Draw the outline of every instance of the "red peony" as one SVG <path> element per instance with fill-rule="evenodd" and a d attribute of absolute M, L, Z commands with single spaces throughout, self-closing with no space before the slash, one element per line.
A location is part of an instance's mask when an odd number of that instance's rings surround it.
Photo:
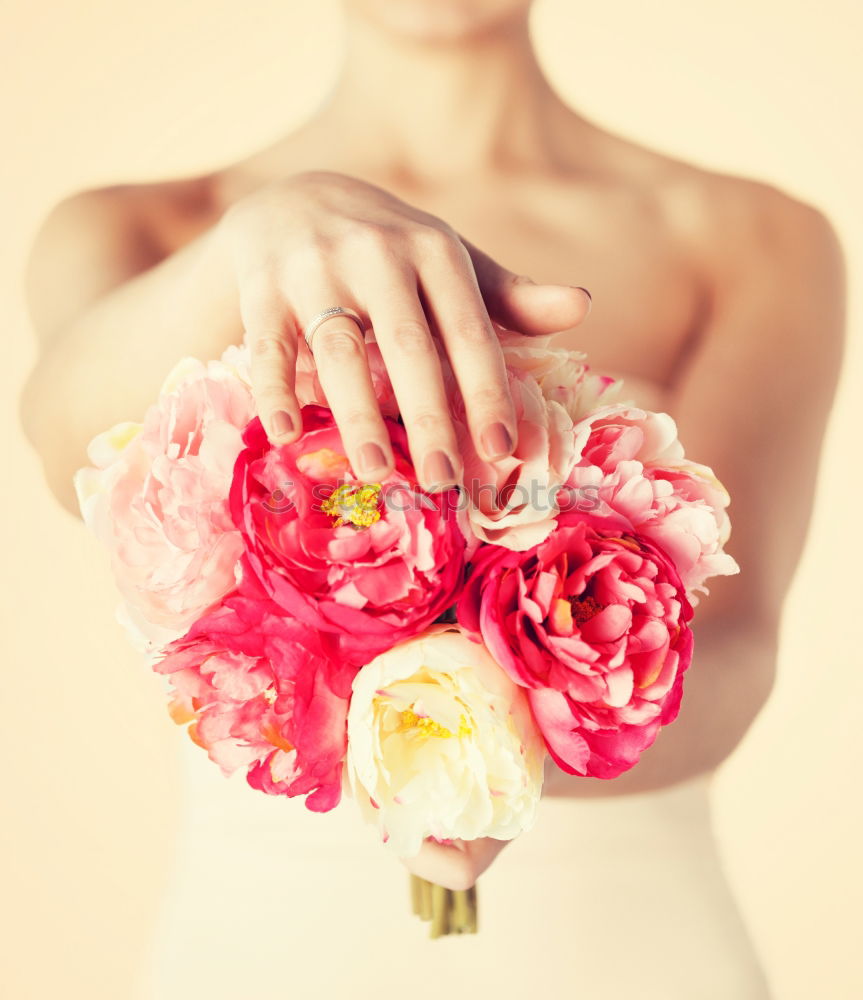
<path fill-rule="evenodd" d="M 485 545 L 473 559 L 471 575 L 458 605 L 459 622 L 481 640 L 514 681 L 527 688 L 533 715 L 557 764 L 568 773 L 611 778 L 630 768 L 655 738 L 658 728 L 677 717 L 684 675 L 692 656 L 691 607 L 675 567 L 658 547 L 632 534 L 623 520 L 566 511 L 559 516 L 557 527 L 545 541 L 524 552 Z"/>
<path fill-rule="evenodd" d="M 293 796 L 306 795 L 306 806 L 313 811 L 328 811 L 340 802 L 343 763 L 346 751 L 346 717 L 355 668 L 335 659 L 333 641 L 283 614 L 272 602 L 233 595 L 198 620 L 185 636 L 171 643 L 153 669 L 167 676 L 175 690 L 174 717 L 179 722 L 190 721 L 189 733 L 227 775 L 245 766 L 249 785 L 271 794 Z"/>
<path fill-rule="evenodd" d="M 263 595 L 272 599 L 287 616 L 334 637 L 341 656 L 362 665 L 381 652 L 427 628 L 456 598 L 462 587 L 469 535 L 465 513 L 451 502 L 460 495 L 455 489 L 431 495 L 420 489 L 408 457 L 407 438 L 403 425 L 386 418 L 396 460 L 395 471 L 382 483 L 368 484 L 356 479 L 345 456 L 340 435 L 329 410 L 313 404 L 302 409 L 305 432 L 296 442 L 285 446 L 271 446 L 258 418 L 250 422 L 243 435 L 245 447 L 236 462 L 230 497 L 231 515 L 244 540 L 241 592 Z"/>

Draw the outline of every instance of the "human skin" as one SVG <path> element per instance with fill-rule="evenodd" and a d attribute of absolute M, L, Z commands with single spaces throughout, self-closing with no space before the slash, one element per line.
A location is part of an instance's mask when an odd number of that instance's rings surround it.
<path fill-rule="evenodd" d="M 769 185 L 696 168 L 603 131 L 557 98 L 538 67 L 526 29 L 529 4 L 515 0 L 347 0 L 348 46 L 342 77 L 326 104 L 308 124 L 245 159 L 196 178 L 83 192 L 55 207 L 32 246 L 26 289 L 42 355 L 22 397 L 22 420 L 57 498 L 74 510 L 69 479 L 90 436 L 116 420 L 140 417 L 176 353 L 176 331 L 191 328 L 183 353 L 216 356 L 242 333 L 243 318 L 225 261 L 225 232 L 269 184 L 324 184 L 355 206 L 373 188 L 426 216 L 500 264 L 503 276 L 529 276 L 538 284 L 510 283 L 505 305 L 485 290 L 486 307 L 515 309 L 537 334 L 550 310 L 557 344 L 587 351 L 593 369 L 623 376 L 632 396 L 675 417 L 688 456 L 712 467 L 731 493 L 734 530 L 728 546 L 742 573 L 714 581 L 695 618 L 695 656 L 679 717 L 628 773 L 611 781 L 580 779 L 549 765 L 544 795 L 622 795 L 663 787 L 713 770 L 736 748 L 774 684 L 779 616 L 806 537 L 821 446 L 842 356 L 844 332 L 844 263 L 833 228 L 820 212 Z M 406 863 L 413 871 L 455 888 L 472 883 L 506 844 L 487 840 L 449 846 L 430 844 Z M 288 303 L 305 317 L 354 293 L 363 308 L 374 284 L 367 253 L 346 254 L 309 301 Z M 416 274 L 417 261 L 388 227 L 354 207 L 329 211 L 330 233 L 374 236 L 391 261 Z M 348 336 L 331 338 L 332 356 L 323 356 L 325 326 L 315 335 L 315 358 L 336 398 L 348 397 L 363 375 Z M 272 346 L 257 359 L 257 381 L 290 410 L 290 350 Z M 448 428 L 428 418 L 416 437 L 419 452 L 451 447 Z M 447 301 L 448 315 L 475 314 L 476 298 L 467 295 Z M 428 378 L 405 383 L 405 396 L 424 400 Z M 594 304 L 586 322 L 584 298 L 574 285 L 589 288 Z M 331 333 L 347 333 L 350 326 L 331 321 Z M 284 345 L 297 332 L 283 322 Z M 373 413 L 359 421 L 373 430 Z"/>

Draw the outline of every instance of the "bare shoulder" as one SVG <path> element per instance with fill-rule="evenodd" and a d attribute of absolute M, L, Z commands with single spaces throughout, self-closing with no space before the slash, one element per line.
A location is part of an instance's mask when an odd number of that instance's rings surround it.
<path fill-rule="evenodd" d="M 755 269 L 778 274 L 810 270 L 812 280 L 818 280 L 818 276 L 840 275 L 844 267 L 843 252 L 834 224 L 820 208 L 787 192 L 777 185 L 744 176 L 710 171 L 670 161 L 661 182 L 662 197 L 669 221 L 692 246 L 719 283 Z"/>
<path fill-rule="evenodd" d="M 169 252 L 186 231 L 199 230 L 215 209 L 214 192 L 217 188 L 217 175 L 213 173 L 160 181 L 121 183 L 83 190 L 69 195 L 53 207 L 45 220 L 69 226 L 78 226 L 82 229 L 108 226 L 150 243 L 153 249 L 163 249 Z"/>
<path fill-rule="evenodd" d="M 164 256 L 178 249 L 216 221 L 223 210 L 217 195 L 221 174 L 214 172 L 206 174 L 133 186 L 126 193 L 129 209 Z"/>
<path fill-rule="evenodd" d="M 732 497 L 733 530 L 729 549 L 741 567 L 741 575 L 711 581 L 706 621 L 724 622 L 730 614 L 774 631 L 808 531 L 823 438 L 841 370 L 845 338 L 845 285 L 843 253 L 832 223 L 821 210 L 773 185 L 756 180 L 693 169 L 674 169 L 661 187 L 669 218 L 701 268 L 708 294 L 705 309 L 677 374 L 669 405 L 688 451 L 714 470 Z"/>
<path fill-rule="evenodd" d="M 790 380 L 806 374 L 813 392 L 820 383 L 825 398 L 832 393 L 843 352 L 846 333 L 846 262 L 841 242 L 831 219 L 818 207 L 768 183 L 741 177 L 707 174 L 701 182 L 703 256 L 709 271 L 716 330 L 736 330 L 742 351 L 748 356 L 758 348 L 744 345 L 747 324 L 733 322 L 748 316 L 750 331 L 756 327 L 763 352 L 771 350 L 786 360 Z"/>
<path fill-rule="evenodd" d="M 45 211 L 32 240 L 24 264 L 24 292 L 34 332 L 42 345 L 52 339 L 58 329 L 95 299 L 157 263 L 205 224 L 211 201 L 209 176 L 153 183 L 125 183 L 85 189 L 67 195 Z"/>
<path fill-rule="evenodd" d="M 748 177 L 712 171 L 668 158 L 645 156 L 644 182 L 660 201 L 663 218 L 699 271 L 709 304 L 705 317 L 706 327 L 725 337 L 737 336 L 742 355 L 756 349 L 750 335 L 756 326 L 761 350 L 780 350 L 789 360 L 795 353 L 789 349 L 795 336 L 800 340 L 799 360 L 804 363 L 806 344 L 817 330 L 825 368 L 835 368 L 845 334 L 846 268 L 843 248 L 833 222 L 823 210 L 773 184 Z"/>
<path fill-rule="evenodd" d="M 706 287 L 718 292 L 745 277 L 751 280 L 754 273 L 779 278 L 783 273 L 793 280 L 809 270 L 810 281 L 832 291 L 841 283 L 844 270 L 843 252 L 835 227 L 823 210 L 770 182 L 718 170 L 711 170 L 610 133 L 604 133 L 603 159 L 621 188 L 641 198 L 700 272 Z"/>

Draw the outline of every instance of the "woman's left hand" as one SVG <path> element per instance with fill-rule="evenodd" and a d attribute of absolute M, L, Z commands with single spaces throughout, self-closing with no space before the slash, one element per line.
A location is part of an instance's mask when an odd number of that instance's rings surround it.
<path fill-rule="evenodd" d="M 426 838 L 419 852 L 412 857 L 400 858 L 410 872 L 429 881 L 453 890 L 464 890 L 472 887 L 480 876 L 492 863 L 497 856 L 510 841 L 486 837 L 472 840 L 451 840 L 443 844 Z"/>

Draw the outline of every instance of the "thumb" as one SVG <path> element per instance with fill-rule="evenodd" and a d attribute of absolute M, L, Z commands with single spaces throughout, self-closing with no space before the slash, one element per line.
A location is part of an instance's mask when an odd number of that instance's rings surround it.
<path fill-rule="evenodd" d="M 462 240 L 472 260 L 479 287 L 491 318 L 501 326 L 528 335 L 539 336 L 569 329 L 580 324 L 589 314 L 591 307 L 591 294 L 585 287 L 556 284 L 539 284 L 526 276 L 517 274 L 503 267 L 486 254 L 467 241 Z"/>

